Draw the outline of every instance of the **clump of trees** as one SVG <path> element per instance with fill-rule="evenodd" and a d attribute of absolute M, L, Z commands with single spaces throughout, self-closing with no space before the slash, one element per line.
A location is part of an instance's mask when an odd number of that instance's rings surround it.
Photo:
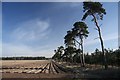
<path fill-rule="evenodd" d="M 60 60 L 63 52 L 64 48 L 65 47 L 61 46 L 56 49 L 58 50 L 54 50 L 55 54 L 52 58 L 56 60 Z"/>
<path fill-rule="evenodd" d="M 80 58 L 82 57 L 79 57 L 83 55 L 81 54 L 80 53 L 79 49 L 74 48 L 74 50 L 71 46 L 71 48 L 67 48 L 63 50 L 65 51 L 59 56 L 57 56 L 51 57 L 54 59 L 60 61 L 64 61 L 72 63 L 80 63 L 81 65 L 81 59 Z M 104 51 L 106 55 L 107 60 L 107 64 L 111 66 L 116 66 L 120 67 L 120 48 L 119 48 L 115 50 L 111 49 L 107 48 L 109 49 L 104 49 Z M 88 53 L 84 54 L 85 59 L 85 63 L 88 64 L 102 65 L 103 67 L 103 58 L 102 51 L 100 51 L 100 50 L 96 48 L 94 52 L 92 53 Z M 56 53 L 55 55 L 57 55 Z M 72 53 L 72 57 L 71 55 Z"/>
<path fill-rule="evenodd" d="M 81 20 L 76 22 L 73 24 L 73 28 L 71 30 L 67 31 L 67 33 L 64 38 L 65 47 L 64 49 L 62 45 L 62 51 L 59 50 L 59 46 L 57 50 L 55 50 L 55 56 L 54 54 L 53 59 L 58 59 L 69 62 L 74 63 L 81 63 L 81 66 L 84 67 L 85 67 L 85 63 L 90 64 L 99 64 L 104 65 L 105 70 L 106 69 L 108 68 L 108 64 L 111 65 L 118 65 L 116 64 L 120 65 L 119 62 L 120 58 L 120 54 L 117 53 L 120 53 L 120 48 L 114 51 L 109 49 L 105 49 L 104 46 L 103 37 L 102 39 L 102 34 L 99 23 L 98 22 L 99 20 L 103 20 L 103 17 L 106 13 L 105 9 L 104 9 L 102 4 L 99 2 L 83 2 L 83 10 L 84 14 Z M 84 43 L 84 39 L 86 39 L 89 35 L 88 26 L 85 22 L 85 21 L 88 16 L 92 17 L 92 20 L 91 21 L 95 23 L 95 30 L 98 31 L 98 36 L 100 43 L 101 47 L 101 51 L 98 49 L 96 49 L 94 53 L 88 54 L 89 53 L 85 54 L 84 53 L 84 47 L 83 49 Z"/>
<path fill-rule="evenodd" d="M 104 49 L 105 53 L 106 53 L 107 63 L 109 65 L 114 66 L 118 66 L 119 68 L 120 64 L 120 48 L 118 49 L 117 49 L 113 51 L 113 49 Z M 87 53 L 85 56 L 85 60 L 87 64 L 97 64 L 95 65 L 99 64 L 102 65 L 103 61 L 103 60 L 102 56 L 103 57 L 101 54 L 103 53 L 98 49 L 96 49 L 93 53 L 89 54 Z"/>

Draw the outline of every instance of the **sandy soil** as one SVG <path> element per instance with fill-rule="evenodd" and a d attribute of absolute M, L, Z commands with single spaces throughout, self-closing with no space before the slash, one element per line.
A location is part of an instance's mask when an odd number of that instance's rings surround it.
<path fill-rule="evenodd" d="M 2 61 L 2 69 L 3 67 L 2 72 L 2 78 L 72 78 L 73 76 L 73 74 L 67 73 L 66 73 L 61 70 L 54 64 L 52 63 L 50 66 L 51 61 L 49 60 L 15 60 L 17 61 L 11 60 L 6 60 Z M 35 69 L 35 71 L 41 70 L 41 73 L 36 73 L 38 74 L 32 73 L 27 73 L 29 71 L 29 72 L 33 70 Z M 19 73 L 14 72 L 15 70 L 19 72 L 19 71 L 24 70 L 24 71 L 28 70 L 26 73 Z M 52 70 L 53 73 L 49 72 Z M 39 68 L 40 69 L 38 69 L 35 68 Z M 6 71 L 8 72 L 3 72 Z"/>
<path fill-rule="evenodd" d="M 93 64 L 91 68 L 91 65 L 89 65 L 85 68 L 82 68 L 78 65 L 80 64 L 75 65 L 71 65 L 65 64 L 60 63 L 61 66 L 65 67 L 66 66 L 65 70 L 72 71 L 70 72 L 66 72 L 62 73 L 63 71 L 56 66 L 53 63 L 50 65 L 45 67 L 45 65 L 51 62 L 50 60 L 17 60 L 15 61 L 11 60 L 7 61 L 9 60 L 5 60 L 3 61 L 2 62 L 3 66 L 1 67 L 6 68 L 6 67 L 8 68 L 16 68 L 16 67 L 21 70 L 21 66 L 23 68 L 31 68 L 42 67 L 42 68 L 44 72 L 38 73 L 39 74 L 29 73 L 31 74 L 25 73 L 2 73 L 2 76 L 3 80 L 20 80 L 18 79 L 24 80 L 22 79 L 27 80 L 27 79 L 30 80 L 34 80 L 38 79 L 43 80 L 55 80 L 53 79 L 58 80 L 60 79 L 65 80 L 87 80 L 91 79 L 92 80 L 93 78 L 97 79 L 104 80 L 108 78 L 110 78 L 114 80 L 118 80 L 120 75 L 120 68 L 109 68 L 108 70 L 104 70 L 99 66 L 93 66 Z M 10 69 L 11 72 L 12 69 Z M 53 73 L 50 72 L 53 71 Z M 62 65 L 64 64 L 64 66 Z"/>

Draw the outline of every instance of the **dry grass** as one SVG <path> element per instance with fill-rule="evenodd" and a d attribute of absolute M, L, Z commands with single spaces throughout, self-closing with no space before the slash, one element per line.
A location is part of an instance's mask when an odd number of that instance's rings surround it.
<path fill-rule="evenodd" d="M 2 63 L 3 64 L 2 67 L 2 75 L 3 73 L 2 77 L 5 78 L 65 78 L 69 76 L 67 75 L 71 75 L 73 74 L 63 73 L 62 74 L 62 70 L 59 69 L 55 64 L 56 63 L 52 64 L 54 63 L 50 61 L 52 60 L 3 60 Z M 71 77 L 73 77 L 72 75 Z M 39 73 L 36 73 L 37 72 Z"/>
<path fill-rule="evenodd" d="M 30 67 L 35 66 L 39 65 L 44 64 L 51 62 L 47 60 L 2 60 L 2 67 L 8 67 L 21 66 L 19 67 L 24 66 L 32 66 Z"/>
<path fill-rule="evenodd" d="M 66 74 L 61 73 L 57 73 L 57 71 L 55 71 L 55 68 L 60 71 L 57 67 L 52 66 L 51 68 L 52 72 L 53 70 L 56 72 L 51 74 L 51 71 L 49 74 L 49 66 L 45 67 L 48 69 L 46 69 L 46 73 L 42 72 L 44 73 L 35 74 L 19 73 L 3 73 L 3 78 L 118 78 L 119 75 L 120 77 L 120 69 L 116 67 L 110 68 L 108 70 L 104 70 L 101 65 L 86 65 L 86 67 L 84 68 L 80 67 L 80 64 L 69 64 L 64 62 L 62 63 L 60 62 L 59 64 L 64 66 L 66 69 L 67 70 L 73 71 L 73 73 L 64 73 Z M 13 60 L 3 60 L 2 63 L 3 67 L 2 65 L 3 69 L 5 67 L 14 67 L 12 68 L 16 67 L 20 67 L 18 69 L 22 70 L 21 68 L 31 67 L 43 67 L 44 70 L 45 65 L 51 62 L 50 60 L 15 60 L 17 61 Z M 10 69 L 9 69 L 10 71 L 12 70 Z"/>

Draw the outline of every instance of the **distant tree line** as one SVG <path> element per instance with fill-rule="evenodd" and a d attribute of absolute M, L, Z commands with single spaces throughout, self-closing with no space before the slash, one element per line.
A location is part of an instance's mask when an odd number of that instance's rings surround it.
<path fill-rule="evenodd" d="M 41 57 L 2 57 L 2 60 L 44 60 L 49 58 Z"/>

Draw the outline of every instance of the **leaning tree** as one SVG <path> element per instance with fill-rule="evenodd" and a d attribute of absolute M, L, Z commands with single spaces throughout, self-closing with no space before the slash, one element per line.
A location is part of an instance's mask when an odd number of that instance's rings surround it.
<path fill-rule="evenodd" d="M 93 17 L 92 22 L 93 20 L 96 26 L 96 30 L 98 31 L 99 35 L 99 37 L 101 45 L 103 56 L 104 62 L 103 62 L 106 70 L 107 68 L 106 56 L 104 50 L 104 45 L 101 33 L 101 31 L 100 27 L 98 23 L 98 20 L 103 20 L 103 15 L 107 13 L 106 12 L 105 9 L 104 9 L 102 4 L 99 2 L 83 2 L 83 9 L 85 10 L 83 10 L 85 14 L 83 15 L 82 20 L 85 20 L 88 16 L 92 16 Z"/>
<path fill-rule="evenodd" d="M 75 46 L 75 42 L 73 38 L 74 38 L 74 33 L 73 35 L 72 31 L 67 31 L 67 33 L 64 38 L 64 42 L 66 47 L 65 52 L 63 55 L 63 56 L 67 55 L 65 56 L 69 56 L 69 57 L 72 61 L 72 55 L 74 54 Z"/>
<path fill-rule="evenodd" d="M 56 49 L 58 50 L 54 50 L 55 53 L 53 57 L 51 58 L 55 59 L 60 60 L 63 52 L 64 48 L 65 47 L 61 46 Z"/>
<path fill-rule="evenodd" d="M 81 51 L 82 55 L 81 59 L 82 57 L 82 67 L 86 66 L 85 65 L 84 53 L 83 48 L 83 39 L 88 37 L 88 33 L 89 34 L 87 25 L 83 22 L 75 22 L 73 26 L 75 27 L 72 29 L 73 35 L 75 35 L 75 36 L 74 40 L 78 43 L 79 43 L 79 46 L 81 47 L 79 47 Z M 79 40 L 78 42 L 75 38 L 79 38 Z"/>
<path fill-rule="evenodd" d="M 67 30 L 67 33 L 64 38 L 64 42 L 66 47 L 75 47 L 75 43 L 74 36 L 73 32 L 69 30 L 68 32 Z"/>

